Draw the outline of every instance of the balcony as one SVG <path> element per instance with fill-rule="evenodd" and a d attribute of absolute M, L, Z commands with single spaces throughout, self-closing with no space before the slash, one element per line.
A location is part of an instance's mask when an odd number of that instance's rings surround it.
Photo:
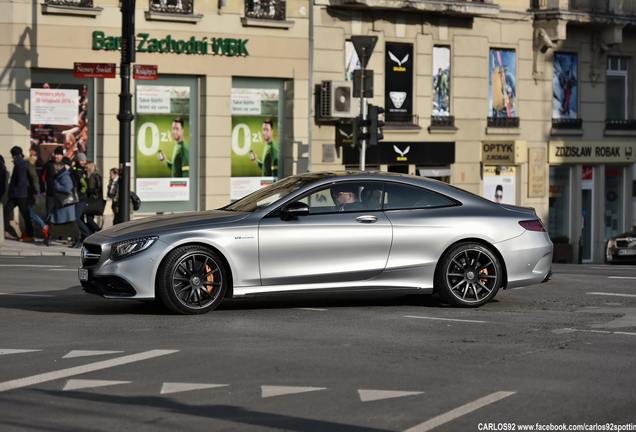
<path fill-rule="evenodd" d="M 557 15 L 563 12 L 560 18 L 570 21 L 576 21 L 582 23 L 593 22 L 591 23 L 613 24 L 620 23 L 624 21 L 630 23 L 636 19 L 636 0 L 531 0 L 531 9 L 541 17 L 543 12 L 549 16 Z"/>
<path fill-rule="evenodd" d="M 520 124 L 520 118 L 516 117 L 488 117 L 487 122 L 487 127 L 492 128 L 518 128 Z"/>
<path fill-rule="evenodd" d="M 610 119 L 605 120 L 605 130 L 626 131 L 636 131 L 636 120 L 632 119 L 618 120 Z"/>
<path fill-rule="evenodd" d="M 104 8 L 99 7 L 94 7 L 93 0 L 46 0 L 41 5 L 42 14 L 70 15 L 94 17 L 100 15 Z"/>
<path fill-rule="evenodd" d="M 293 26 L 293 22 L 286 20 L 286 1 L 282 0 L 245 0 L 245 15 L 242 19 L 243 26 L 263 27 L 288 29 Z"/>
<path fill-rule="evenodd" d="M 578 118 L 574 119 L 568 118 L 552 118 L 552 129 L 561 129 L 578 130 L 582 128 L 582 119 Z"/>
<path fill-rule="evenodd" d="M 149 4 L 151 12 L 161 13 L 178 14 L 193 14 L 194 0 L 151 0 Z"/>
<path fill-rule="evenodd" d="M 316 5 L 325 6 L 341 9 L 357 9 L 361 11 L 375 10 L 394 11 L 392 12 L 406 11 L 410 14 L 416 13 L 425 14 L 436 13 L 464 17 L 489 16 L 498 16 L 500 8 L 493 0 L 314 0 Z"/>
<path fill-rule="evenodd" d="M 146 20 L 151 21 L 161 21 L 178 22 L 195 24 L 203 19 L 203 14 L 194 14 L 194 0 L 149 0 L 149 9 L 145 13 Z"/>
<path fill-rule="evenodd" d="M 419 125 L 419 116 L 411 114 L 389 113 L 384 113 L 384 120 L 385 124 L 384 129 L 391 130 L 420 130 L 421 128 Z"/>

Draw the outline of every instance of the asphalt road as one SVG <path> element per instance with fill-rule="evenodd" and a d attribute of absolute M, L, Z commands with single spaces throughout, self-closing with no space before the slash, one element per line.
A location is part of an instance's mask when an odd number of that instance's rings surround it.
<path fill-rule="evenodd" d="M 494 301 L 478 309 L 454 309 L 441 304 L 436 297 L 387 294 L 267 298 L 225 301 L 216 311 L 203 316 L 175 316 L 157 304 L 106 300 L 81 292 L 76 273 L 78 257 L 0 257 L 0 431 L 349 431 L 430 431 L 521 430 L 521 425 L 568 427 L 585 424 L 636 428 L 636 266 L 556 265 L 553 281 L 546 284 L 500 292 Z"/>

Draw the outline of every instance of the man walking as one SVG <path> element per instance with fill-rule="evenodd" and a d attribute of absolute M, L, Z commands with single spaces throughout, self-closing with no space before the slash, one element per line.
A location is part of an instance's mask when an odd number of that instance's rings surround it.
<path fill-rule="evenodd" d="M 26 230 L 26 236 L 22 236 L 19 240 L 23 242 L 34 242 L 34 232 L 27 204 L 29 196 L 33 191 L 33 186 L 37 187 L 38 180 L 34 170 L 30 170 L 30 163 L 25 161 L 20 147 L 14 146 L 10 151 L 13 159 L 14 167 L 11 177 L 8 190 L 8 199 L 4 214 L 5 226 L 5 231 L 7 231 L 13 218 L 13 211 L 17 206 L 24 221 Z"/>

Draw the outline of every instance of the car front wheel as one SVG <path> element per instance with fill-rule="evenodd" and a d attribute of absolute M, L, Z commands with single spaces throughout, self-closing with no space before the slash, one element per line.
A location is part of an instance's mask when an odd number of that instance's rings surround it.
<path fill-rule="evenodd" d="M 199 246 L 182 246 L 169 253 L 159 270 L 157 280 L 157 294 L 164 304 L 173 311 L 182 314 L 203 314 L 215 309 L 221 302 L 227 288 L 227 279 L 224 264 L 215 253 L 206 248 Z"/>
<path fill-rule="evenodd" d="M 497 257 L 487 248 L 479 244 L 466 242 L 457 244 L 442 256 L 436 277 L 436 292 L 448 303 L 454 306 L 467 307 L 478 307 L 488 302 L 494 298 L 502 283 L 503 278 L 501 265 Z"/>

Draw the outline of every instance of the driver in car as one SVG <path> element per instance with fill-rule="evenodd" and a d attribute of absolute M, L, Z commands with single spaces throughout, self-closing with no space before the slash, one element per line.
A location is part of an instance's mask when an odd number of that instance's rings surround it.
<path fill-rule="evenodd" d="M 351 211 L 364 210 L 364 205 L 357 200 L 357 194 L 355 191 L 356 187 L 351 185 L 337 185 L 331 188 L 331 194 L 335 205 L 336 211 Z"/>

